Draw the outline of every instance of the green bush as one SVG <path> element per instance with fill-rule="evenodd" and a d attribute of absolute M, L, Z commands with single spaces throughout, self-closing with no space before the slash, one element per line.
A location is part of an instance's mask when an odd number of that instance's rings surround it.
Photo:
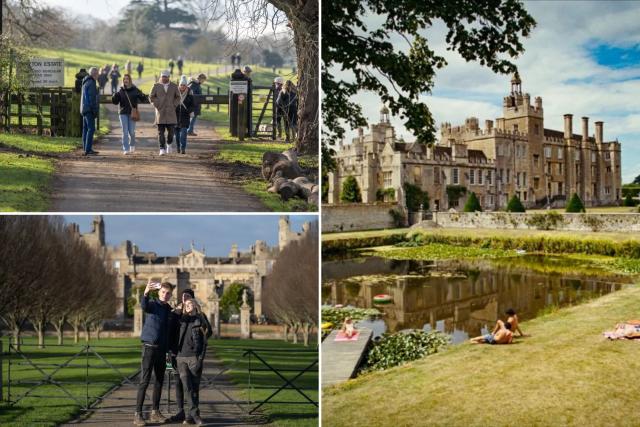
<path fill-rule="evenodd" d="M 636 206 L 636 203 L 631 194 L 632 193 L 627 193 L 627 194 L 625 197 L 623 204 L 624 206 L 631 207 Z"/>
<path fill-rule="evenodd" d="M 450 341 L 450 337 L 438 331 L 425 332 L 416 330 L 409 333 L 384 334 L 382 338 L 374 344 L 367 356 L 367 362 L 365 371 L 374 371 L 383 370 L 436 353 L 448 345 Z"/>
<path fill-rule="evenodd" d="M 415 185 L 405 182 L 403 186 L 405 193 L 405 202 L 407 207 L 410 212 L 416 212 L 420 210 L 422 204 L 427 210 L 429 207 L 429 197 L 427 192 L 422 190 L 421 188 Z"/>
<path fill-rule="evenodd" d="M 574 193 L 569 202 L 567 205 L 566 210 L 567 213 L 582 213 L 586 212 L 583 202 L 577 194 L 578 193 Z"/>
<path fill-rule="evenodd" d="M 507 212 L 518 212 L 523 213 L 526 211 L 525 208 L 518 197 L 515 194 L 509 201 L 507 206 L 506 209 Z"/>
<path fill-rule="evenodd" d="M 389 188 L 383 189 L 381 188 L 376 191 L 376 200 L 379 201 L 384 201 L 385 196 L 389 196 L 389 199 L 394 200 L 395 198 L 395 189 L 393 188 Z"/>
<path fill-rule="evenodd" d="M 361 192 L 358 184 L 356 179 L 352 176 L 348 176 L 343 183 L 342 190 L 340 197 L 341 201 L 349 203 L 358 203 L 362 201 Z"/>
<path fill-rule="evenodd" d="M 479 201 L 474 192 L 471 192 L 465 204 L 463 211 L 466 212 L 482 212 L 482 209 Z"/>
<path fill-rule="evenodd" d="M 224 292 L 220 300 L 220 312 L 222 320 L 228 321 L 231 315 L 239 313 L 242 302 L 243 289 L 248 288 L 244 285 L 239 283 L 234 283 L 225 288 Z M 248 302 L 251 307 L 253 307 L 253 294 L 248 291 Z"/>
<path fill-rule="evenodd" d="M 462 195 L 466 194 L 467 188 L 461 185 L 447 185 L 446 189 L 449 205 L 450 206 L 459 199 Z"/>
<path fill-rule="evenodd" d="M 391 209 L 390 208 L 389 213 L 392 218 L 394 225 L 394 227 L 399 228 L 404 226 L 405 224 L 404 217 L 400 211 L 396 209 Z"/>
<path fill-rule="evenodd" d="M 550 230 L 558 228 L 558 225 L 564 222 L 564 217 L 559 213 L 555 211 L 550 211 L 546 213 L 536 213 L 527 218 L 526 222 L 528 226 L 533 227 L 540 230 Z"/>

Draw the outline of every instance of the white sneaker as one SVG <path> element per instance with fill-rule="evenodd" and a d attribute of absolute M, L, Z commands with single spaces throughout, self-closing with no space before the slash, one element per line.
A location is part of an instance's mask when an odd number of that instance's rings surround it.
<path fill-rule="evenodd" d="M 135 146 L 130 146 L 129 152 L 132 153 L 136 152 L 135 151 Z"/>
<path fill-rule="evenodd" d="M 166 153 L 165 149 L 160 149 L 159 155 L 162 156 L 166 154 Z"/>
<path fill-rule="evenodd" d="M 123 151 L 123 155 L 127 155 L 130 153 L 127 151 Z"/>
<path fill-rule="evenodd" d="M 171 145 L 167 145 L 166 153 L 169 154 L 171 153 Z"/>

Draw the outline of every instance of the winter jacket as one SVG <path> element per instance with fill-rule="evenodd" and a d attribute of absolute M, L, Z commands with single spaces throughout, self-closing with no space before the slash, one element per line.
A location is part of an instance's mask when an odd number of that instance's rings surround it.
<path fill-rule="evenodd" d="M 189 83 L 189 87 L 191 91 L 194 96 L 194 107 L 193 111 L 195 116 L 197 116 L 201 114 L 201 104 L 197 97 L 198 95 L 202 95 L 202 91 L 201 84 L 197 81 L 193 81 Z"/>
<path fill-rule="evenodd" d="M 144 65 L 141 63 L 140 62 L 137 66 L 137 69 L 138 73 L 142 73 L 144 70 Z"/>
<path fill-rule="evenodd" d="M 188 128 L 190 124 L 190 115 L 194 110 L 194 98 L 191 92 L 187 89 L 188 92 L 184 99 L 184 101 L 180 103 L 176 109 L 177 123 L 176 127 L 181 128 Z"/>
<path fill-rule="evenodd" d="M 134 85 L 133 85 L 126 89 L 122 86 L 119 91 L 115 93 L 112 97 L 112 103 L 120 106 L 119 110 L 119 114 L 124 115 L 130 115 L 132 108 L 137 108 L 139 102 L 143 102 L 147 97 Z"/>
<path fill-rule="evenodd" d="M 81 93 L 82 87 L 82 86 L 84 79 L 88 74 L 85 69 L 81 69 L 75 76 L 75 92 L 77 93 Z"/>
<path fill-rule="evenodd" d="M 149 295 L 144 295 L 141 301 L 142 310 L 147 313 L 141 335 L 141 341 L 148 344 L 157 345 L 162 351 L 168 349 L 169 320 L 171 309 L 170 305 L 156 300 L 150 300 Z"/>
<path fill-rule="evenodd" d="M 194 316 L 183 314 L 180 318 L 179 322 L 180 326 L 178 335 L 177 356 L 187 357 L 194 356 L 200 358 L 204 357 L 206 346 L 206 340 L 211 336 L 212 332 L 207 320 L 201 313 Z"/>
<path fill-rule="evenodd" d="M 281 91 L 278 97 L 276 103 L 279 110 L 283 112 L 289 123 L 295 124 L 297 120 L 297 97 L 296 93 L 292 91 L 288 92 Z"/>
<path fill-rule="evenodd" d="M 99 110 L 99 97 L 98 90 L 96 85 L 96 81 L 88 74 L 84 79 L 82 83 L 82 90 L 80 108 L 80 113 L 83 115 L 92 114 L 97 117 Z"/>
<path fill-rule="evenodd" d="M 107 84 L 109 78 L 107 73 L 100 73 L 98 77 L 98 81 L 97 79 L 100 88 L 104 88 L 106 86 L 106 82 Z"/>
<path fill-rule="evenodd" d="M 180 95 L 178 87 L 175 83 L 170 82 L 166 94 L 162 83 L 156 83 L 153 87 L 149 97 L 151 103 L 156 110 L 156 114 L 154 124 L 177 124 L 176 109 L 180 103 Z"/>
<path fill-rule="evenodd" d="M 121 76 L 120 72 L 117 70 L 111 70 L 110 75 L 111 80 L 112 84 L 113 84 L 117 85 L 118 81 Z"/>

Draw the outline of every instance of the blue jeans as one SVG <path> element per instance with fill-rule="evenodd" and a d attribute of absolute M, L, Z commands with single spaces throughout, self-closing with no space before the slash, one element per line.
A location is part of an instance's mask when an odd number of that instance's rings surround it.
<path fill-rule="evenodd" d="M 130 146 L 135 146 L 135 132 L 136 122 L 131 119 L 131 115 L 120 114 L 119 116 L 123 134 L 122 137 L 122 143 L 123 151 L 129 151 Z"/>
<path fill-rule="evenodd" d="M 186 149 L 187 141 L 187 136 L 188 128 L 176 128 L 176 134 L 177 146 L 178 150 L 184 150 Z"/>
<path fill-rule="evenodd" d="M 83 115 L 83 129 L 82 133 L 83 149 L 85 153 L 92 151 L 93 138 L 95 131 L 95 115 L 91 113 L 86 113 L 88 114 Z"/>
<path fill-rule="evenodd" d="M 188 129 L 188 133 L 193 133 L 194 131 L 194 127 L 196 122 L 197 116 L 195 115 L 191 118 L 190 123 Z"/>

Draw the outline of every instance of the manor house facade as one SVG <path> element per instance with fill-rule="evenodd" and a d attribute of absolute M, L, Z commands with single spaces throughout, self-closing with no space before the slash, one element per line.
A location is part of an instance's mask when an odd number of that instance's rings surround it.
<path fill-rule="evenodd" d="M 77 224 L 70 225 L 72 231 L 100 254 L 118 275 L 116 288 L 117 306 L 116 319 L 124 319 L 126 311 L 126 301 L 130 294 L 133 286 L 144 287 L 149 279 L 168 281 L 177 286 L 174 290 L 174 298 L 178 297 L 185 288 L 193 289 L 197 300 L 203 308 L 204 312 L 208 312 L 209 299 L 215 291 L 221 297 L 225 287 L 233 283 L 239 283 L 248 287 L 254 298 L 253 313 L 257 316 L 263 315 L 262 304 L 262 294 L 264 279 L 271 271 L 279 252 L 291 242 L 303 238 L 309 230 L 309 223 L 304 224 L 301 232 L 292 231 L 289 216 L 281 216 L 279 220 L 279 246 L 271 247 L 261 240 L 257 240 L 247 251 L 240 251 L 235 243 L 226 256 L 207 256 L 205 248 L 197 249 L 193 242 L 188 250 L 181 249 L 176 256 L 160 256 L 153 252 L 142 251 L 128 239 L 117 246 L 108 246 L 105 242 L 105 225 L 102 216 L 98 216 L 93 219 L 91 232 L 81 234 Z"/>
<path fill-rule="evenodd" d="M 449 123 L 441 124 L 441 142 L 430 147 L 424 144 L 408 143 L 397 139 L 389 120 L 389 110 L 384 106 L 380 111 L 380 122 L 370 126 L 370 133 L 366 135 L 361 127 L 351 144 L 337 146 L 335 159 L 338 167 L 329 176 L 329 204 L 339 204 L 343 181 L 349 176 L 354 176 L 360 185 L 363 203 L 404 200 L 403 183 L 409 183 L 417 186 L 429 194 L 429 206 L 424 210 L 441 211 L 451 209 L 461 210 L 470 192 L 476 193 L 484 211 L 504 209 L 512 196 L 516 194 L 527 208 L 550 206 L 563 207 L 573 193 L 578 193 L 586 206 L 609 205 L 619 204 L 621 197 L 621 146 L 619 141 L 603 141 L 603 122 L 595 121 L 595 135 L 589 136 L 589 117 L 582 117 L 582 134 L 573 134 L 573 118 L 571 114 L 564 114 L 564 131 L 545 129 L 542 97 L 536 97 L 532 106 L 529 93 L 522 93 L 520 77 L 516 74 L 511 81 L 511 92 L 503 100 L 503 117 L 485 121 L 484 128 L 480 128 L 477 117 L 466 118 L 464 125 L 453 126 Z"/>

